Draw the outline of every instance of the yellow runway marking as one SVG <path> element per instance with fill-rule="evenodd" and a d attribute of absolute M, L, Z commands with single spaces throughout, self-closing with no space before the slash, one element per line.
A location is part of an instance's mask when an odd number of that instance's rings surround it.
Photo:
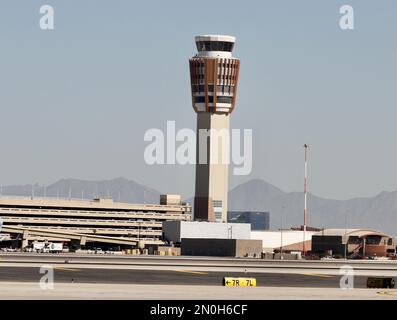
<path fill-rule="evenodd" d="M 60 267 L 55 267 L 52 269 L 67 271 L 77 272 L 81 271 L 79 269 L 75 269 Z"/>
<path fill-rule="evenodd" d="M 377 292 L 377 294 L 382 295 L 384 295 L 397 296 L 397 292 L 393 291 L 395 292 L 384 291 L 381 291 Z"/>
<path fill-rule="evenodd" d="M 333 275 L 329 275 L 315 274 L 303 274 L 306 276 L 320 277 L 325 278 L 330 278 L 334 277 Z"/>
<path fill-rule="evenodd" d="M 196 271 L 184 270 L 174 270 L 177 272 L 187 273 L 201 275 L 206 275 L 209 273 Z"/>

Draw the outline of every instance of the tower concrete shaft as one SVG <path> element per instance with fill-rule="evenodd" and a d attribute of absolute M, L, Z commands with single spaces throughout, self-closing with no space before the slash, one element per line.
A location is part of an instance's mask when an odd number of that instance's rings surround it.
<path fill-rule="evenodd" d="M 230 154 L 230 140 L 229 117 L 235 106 L 236 100 L 240 61 L 232 56 L 235 38 L 230 36 L 214 35 L 196 36 L 196 42 L 198 54 L 189 60 L 190 68 L 192 100 L 193 107 L 197 114 L 197 131 L 196 150 L 197 156 L 195 188 L 194 215 L 194 220 L 227 222 L 228 167 Z"/>

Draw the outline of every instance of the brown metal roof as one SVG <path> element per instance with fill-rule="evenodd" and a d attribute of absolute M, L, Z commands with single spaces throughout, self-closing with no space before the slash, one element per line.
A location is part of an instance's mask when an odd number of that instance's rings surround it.
<path fill-rule="evenodd" d="M 323 230 L 314 235 L 338 236 L 346 236 L 344 235 L 351 236 L 364 237 L 373 235 L 377 236 L 386 237 L 390 237 L 390 236 L 382 232 L 376 230 L 368 229 L 325 229 Z"/>

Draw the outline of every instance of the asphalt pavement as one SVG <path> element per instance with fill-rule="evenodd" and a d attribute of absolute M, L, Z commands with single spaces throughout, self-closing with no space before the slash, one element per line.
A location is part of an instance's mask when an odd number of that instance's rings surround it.
<path fill-rule="evenodd" d="M 255 273 L 235 272 L 202 272 L 187 270 L 163 271 L 165 270 L 134 270 L 112 269 L 90 269 L 71 267 L 61 267 L 53 266 L 55 282 L 66 283 L 98 283 L 129 284 L 148 284 L 171 285 L 200 285 L 221 286 L 224 277 L 252 277 L 257 279 L 257 286 L 278 287 L 296 287 L 319 288 L 339 288 L 340 276 L 309 273 L 305 274 Z M 40 271 L 40 267 L 6 267 L 0 265 L 0 282 L 39 282 L 43 275 Z M 354 280 L 354 286 L 357 288 L 365 288 L 367 277 L 361 276 L 356 276 Z"/>

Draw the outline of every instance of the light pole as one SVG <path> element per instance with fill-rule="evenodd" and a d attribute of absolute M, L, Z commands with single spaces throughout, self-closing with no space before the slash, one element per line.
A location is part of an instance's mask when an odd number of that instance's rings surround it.
<path fill-rule="evenodd" d="M 138 225 L 138 237 L 137 246 L 139 250 L 141 246 L 140 245 L 140 229 L 141 221 L 137 221 Z"/>
<path fill-rule="evenodd" d="M 303 255 L 306 256 L 306 247 L 305 243 L 306 239 L 307 217 L 307 166 L 308 158 L 307 154 L 308 148 L 309 146 L 306 144 L 304 144 L 304 216 L 303 235 Z"/>
<path fill-rule="evenodd" d="M 280 254 L 280 258 L 282 261 L 283 257 L 283 229 L 282 216 L 281 218 L 281 241 Z"/>
<path fill-rule="evenodd" d="M 366 244 L 366 239 L 367 238 L 363 237 L 363 256 L 364 258 L 366 254 L 365 250 L 366 252 L 365 248 Z"/>
<path fill-rule="evenodd" d="M 281 238 L 280 241 L 281 239 L 280 254 L 280 258 L 282 261 L 283 257 L 283 222 L 284 208 L 286 207 L 282 206 L 281 220 L 280 233 Z"/>
<path fill-rule="evenodd" d="M 347 248 L 348 244 L 347 233 L 347 210 L 345 213 L 345 248 L 344 257 L 346 261 L 347 258 Z"/>

